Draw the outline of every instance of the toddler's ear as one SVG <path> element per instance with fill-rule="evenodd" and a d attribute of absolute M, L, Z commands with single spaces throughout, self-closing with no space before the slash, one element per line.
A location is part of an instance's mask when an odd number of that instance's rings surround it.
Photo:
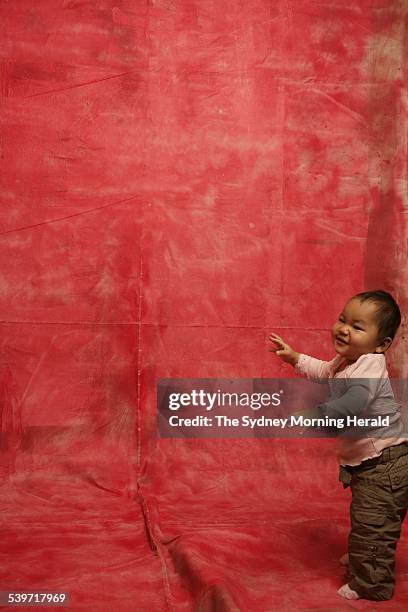
<path fill-rule="evenodd" d="M 381 354 L 379 353 L 384 353 L 390 346 L 392 343 L 393 339 L 390 337 L 385 337 L 381 344 L 376 347 L 375 352 L 376 353 Z"/>

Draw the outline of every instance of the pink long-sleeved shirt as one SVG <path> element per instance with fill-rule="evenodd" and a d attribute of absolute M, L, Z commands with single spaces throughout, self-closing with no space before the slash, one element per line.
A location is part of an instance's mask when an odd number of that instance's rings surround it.
<path fill-rule="evenodd" d="M 390 426 L 389 431 L 383 427 L 379 433 L 378 437 L 363 437 L 358 439 L 349 437 L 339 438 L 338 457 L 340 465 L 357 466 L 364 460 L 380 456 L 384 449 L 408 441 L 408 437 L 403 437 L 403 428 L 398 405 L 395 401 L 389 379 L 385 358 L 383 354 L 365 354 L 352 364 L 346 365 L 345 359 L 338 355 L 332 360 L 328 362 L 301 354 L 296 365 L 296 370 L 301 374 L 312 380 L 328 379 L 330 385 L 330 379 L 350 379 L 354 378 L 369 382 L 368 386 L 370 398 L 369 405 L 369 411 L 365 416 L 370 418 L 386 414 L 390 416 Z"/>

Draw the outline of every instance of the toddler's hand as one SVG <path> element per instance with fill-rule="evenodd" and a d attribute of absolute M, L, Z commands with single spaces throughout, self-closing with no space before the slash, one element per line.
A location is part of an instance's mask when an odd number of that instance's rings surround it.
<path fill-rule="evenodd" d="M 282 360 L 294 366 L 295 366 L 299 358 L 299 353 L 295 351 L 279 336 L 273 333 L 269 336 L 269 340 L 278 345 L 269 349 L 271 352 L 275 352 Z"/>

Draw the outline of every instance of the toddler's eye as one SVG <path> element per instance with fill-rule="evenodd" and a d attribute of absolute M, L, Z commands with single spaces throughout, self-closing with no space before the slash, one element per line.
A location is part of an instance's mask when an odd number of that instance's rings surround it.
<path fill-rule="evenodd" d="M 357 330 L 362 331 L 364 331 L 363 328 L 362 328 L 357 325 L 352 326 Z"/>

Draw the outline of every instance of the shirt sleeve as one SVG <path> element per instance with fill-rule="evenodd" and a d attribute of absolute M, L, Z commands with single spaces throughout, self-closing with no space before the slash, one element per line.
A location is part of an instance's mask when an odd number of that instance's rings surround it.
<path fill-rule="evenodd" d="M 299 358 L 295 367 L 295 370 L 302 375 L 306 376 L 308 379 L 313 380 L 326 379 L 330 377 L 330 373 L 334 360 L 329 362 L 320 360 L 310 356 L 304 354 L 300 354 Z"/>
<path fill-rule="evenodd" d="M 384 356 L 379 354 L 368 354 L 360 357 L 351 369 L 345 380 L 338 380 L 338 384 L 346 384 L 346 391 L 341 395 L 324 403 L 320 407 L 322 414 L 331 418 L 344 418 L 348 416 L 358 416 L 362 415 L 367 407 L 376 396 L 380 385 L 384 377 L 388 377 Z M 336 379 L 333 379 L 332 384 L 335 392 Z"/>
<path fill-rule="evenodd" d="M 337 419 L 341 418 L 343 419 L 348 416 L 361 416 L 370 402 L 372 397 L 371 380 L 350 379 L 347 383 L 347 389 L 345 393 L 336 399 L 329 400 L 320 406 L 320 410 L 323 416 Z"/>

